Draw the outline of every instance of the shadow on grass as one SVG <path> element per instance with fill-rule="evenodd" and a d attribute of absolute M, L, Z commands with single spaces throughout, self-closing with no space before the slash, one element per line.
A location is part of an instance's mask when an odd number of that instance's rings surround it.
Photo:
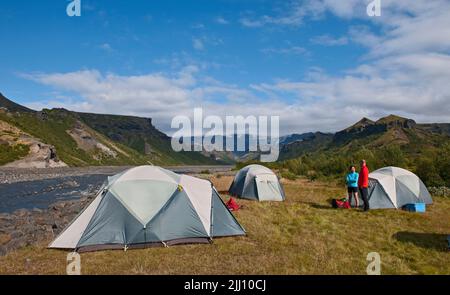
<path fill-rule="evenodd" d="M 411 243 L 419 247 L 427 249 L 432 249 L 440 251 L 448 251 L 448 245 L 447 234 L 420 233 L 403 231 L 396 233 L 392 237 L 401 242 L 407 243 Z"/>
<path fill-rule="evenodd" d="M 300 203 L 306 204 L 312 207 L 313 208 L 318 209 L 339 210 L 344 208 L 334 208 L 331 203 L 331 200 L 327 201 L 327 203 L 325 204 L 322 203 L 322 204 L 311 202 L 302 202 Z M 360 209 L 362 208 L 357 208 L 353 207 L 350 209 L 344 209 L 347 210 L 351 210 Z"/>
<path fill-rule="evenodd" d="M 336 208 L 333 208 L 331 204 L 326 205 L 313 203 L 308 203 L 310 206 L 316 209 L 329 209 L 336 210 Z"/>

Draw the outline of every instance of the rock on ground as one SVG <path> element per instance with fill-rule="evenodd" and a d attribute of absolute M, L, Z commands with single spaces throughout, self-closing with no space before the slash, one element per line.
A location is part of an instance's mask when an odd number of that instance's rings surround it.
<path fill-rule="evenodd" d="M 17 210 L 11 214 L 5 213 L 0 213 L 0 255 L 4 255 L 13 250 L 28 246 L 50 241 L 56 237 L 77 215 L 86 206 L 90 203 L 95 195 L 91 195 L 77 200 L 58 202 L 51 205 L 45 210 L 38 209 L 28 210 L 23 209 Z"/>

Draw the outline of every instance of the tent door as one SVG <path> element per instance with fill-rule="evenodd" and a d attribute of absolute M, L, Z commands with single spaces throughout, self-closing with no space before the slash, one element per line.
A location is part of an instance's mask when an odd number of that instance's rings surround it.
<path fill-rule="evenodd" d="M 368 196 L 370 208 L 373 209 L 394 208 L 396 208 L 396 205 L 394 205 L 392 198 L 386 193 L 383 187 L 378 181 L 373 179 L 369 179 L 369 192 Z"/>
<path fill-rule="evenodd" d="M 278 179 L 273 175 L 258 175 L 255 179 L 257 190 L 258 197 L 260 201 L 281 200 L 282 200 L 282 195 L 280 191 L 278 183 Z"/>

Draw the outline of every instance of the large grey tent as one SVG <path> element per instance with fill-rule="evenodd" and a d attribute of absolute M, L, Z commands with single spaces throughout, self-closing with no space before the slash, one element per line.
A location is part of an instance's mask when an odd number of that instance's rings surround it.
<path fill-rule="evenodd" d="M 369 204 L 371 209 L 392 208 L 400 208 L 407 204 L 419 203 L 432 204 L 432 199 L 426 187 L 417 175 L 407 170 L 396 167 L 386 167 L 377 170 L 369 174 Z"/>
<path fill-rule="evenodd" d="M 231 195 L 246 199 L 264 201 L 283 201 L 285 197 L 283 189 L 277 177 L 272 170 L 263 166 L 253 164 L 255 165 L 249 165 L 241 169 L 236 175 L 233 182 L 229 188 L 229 192 Z"/>
<path fill-rule="evenodd" d="M 140 166 L 126 171 L 114 176 L 109 177 L 97 196 L 83 212 L 79 214 L 71 224 L 50 244 L 48 248 L 74 249 L 79 252 L 92 251 L 104 249 L 120 249 L 137 248 L 161 245 L 165 246 L 183 243 L 207 243 L 214 237 L 245 235 L 245 231 L 223 203 L 216 190 L 209 181 L 185 175 L 179 175 L 159 167 L 151 166 Z"/>

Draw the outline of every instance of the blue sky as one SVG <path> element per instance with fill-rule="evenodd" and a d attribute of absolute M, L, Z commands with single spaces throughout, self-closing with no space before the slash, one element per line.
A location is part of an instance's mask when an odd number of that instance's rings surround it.
<path fill-rule="evenodd" d="M 207 114 L 230 115 L 267 114 L 280 115 L 282 133 L 322 130 L 334 131 L 367 116 L 374 118 L 392 113 L 408 116 L 420 121 L 449 121 L 448 89 L 441 85 L 450 75 L 445 68 L 449 64 L 449 1 L 431 1 L 382 0 L 383 17 L 371 18 L 365 13 L 368 0 L 335 1 L 329 0 L 255 1 L 220 0 L 174 1 L 102 1 L 82 0 L 82 17 L 66 16 L 67 0 L 6 1 L 0 3 L 0 36 L 2 45 L 0 52 L 0 91 L 11 99 L 38 109 L 44 107 L 65 107 L 73 110 L 137 115 L 153 117 L 157 126 L 168 133 L 171 118 L 178 114 L 191 114 L 194 107 L 203 107 Z"/>

